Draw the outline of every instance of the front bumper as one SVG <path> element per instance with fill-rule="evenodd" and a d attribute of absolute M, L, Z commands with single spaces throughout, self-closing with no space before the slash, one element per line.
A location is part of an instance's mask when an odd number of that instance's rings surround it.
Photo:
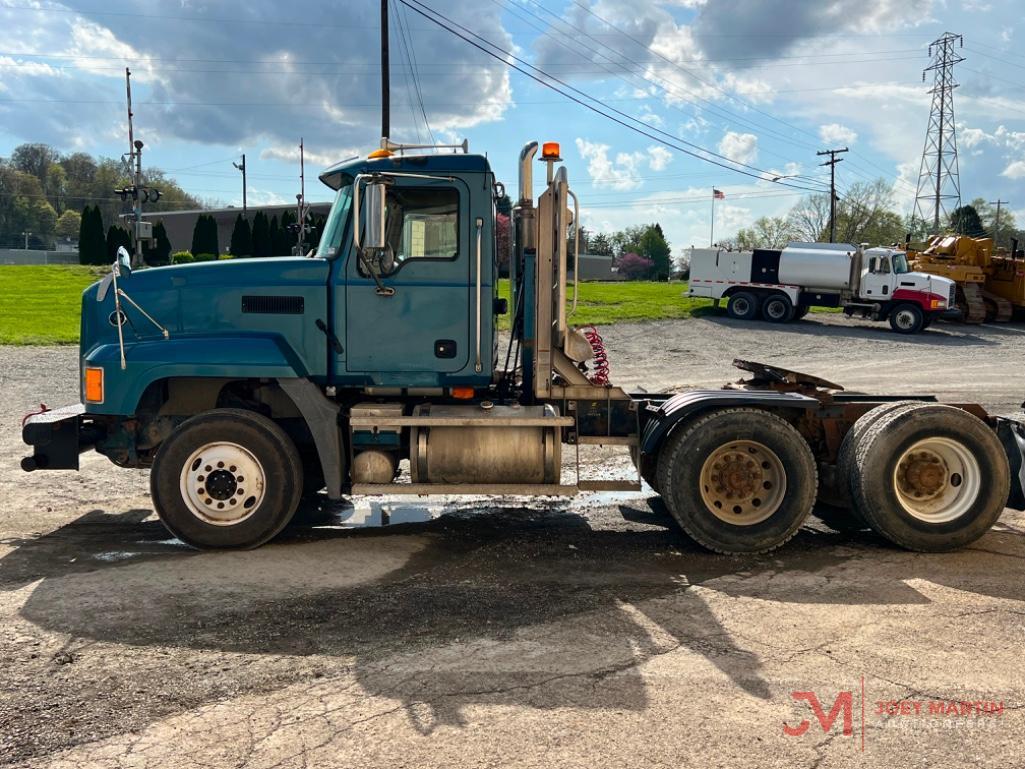
<path fill-rule="evenodd" d="M 25 420 L 22 429 L 23 441 L 33 448 L 33 455 L 22 458 L 21 467 L 26 471 L 41 469 L 57 470 L 62 469 L 79 470 L 79 453 L 94 447 L 96 442 L 96 431 L 84 422 L 85 408 L 83 404 L 75 404 L 32 415 Z"/>

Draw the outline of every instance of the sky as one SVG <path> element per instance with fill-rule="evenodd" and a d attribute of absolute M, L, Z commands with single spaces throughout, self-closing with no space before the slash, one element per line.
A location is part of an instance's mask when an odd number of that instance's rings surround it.
<path fill-rule="evenodd" d="M 911 212 L 932 97 L 922 78 L 930 42 L 949 31 L 964 35 L 955 101 L 962 198 L 1006 199 L 1021 225 L 1025 220 L 1025 7 L 1021 0 L 409 0 L 391 0 L 392 139 L 410 142 L 469 142 L 471 151 L 487 154 L 500 180 L 515 192 L 518 152 L 526 141 L 558 141 L 588 230 L 601 232 L 658 220 L 675 251 L 709 242 L 713 186 L 726 194 L 715 206 L 715 238 L 725 237 L 759 217 L 785 214 L 810 189 L 822 189 L 829 176 L 815 151 L 848 146 L 836 173 L 839 194 L 854 183 L 883 178 L 893 184 L 897 210 Z M 241 205 L 241 175 L 231 164 L 247 153 L 250 203 L 293 203 L 298 189 L 298 143 L 305 141 L 308 199 L 327 200 L 330 192 L 315 179 L 319 169 L 374 148 L 380 139 L 379 0 L 311 0 L 290 4 L 265 0 L 0 0 L 0 157 L 22 142 L 46 142 L 63 151 L 118 157 L 127 150 L 124 68 L 131 66 L 136 136 L 145 142 L 144 164 L 160 167 L 209 205 Z M 459 33 L 498 55 L 491 56 L 417 12 L 417 8 L 463 30 Z M 560 94 L 508 65 L 512 64 L 559 88 Z M 565 95 L 605 112 L 605 118 Z"/>

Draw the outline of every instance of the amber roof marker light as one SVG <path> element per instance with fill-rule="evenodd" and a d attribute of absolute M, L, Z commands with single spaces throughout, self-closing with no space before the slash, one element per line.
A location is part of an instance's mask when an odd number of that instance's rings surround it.
<path fill-rule="evenodd" d="M 560 144 L 557 142 L 544 142 L 542 146 L 542 151 L 540 161 L 547 163 L 547 181 L 550 185 L 554 177 L 554 163 L 563 161 L 560 154 Z"/>

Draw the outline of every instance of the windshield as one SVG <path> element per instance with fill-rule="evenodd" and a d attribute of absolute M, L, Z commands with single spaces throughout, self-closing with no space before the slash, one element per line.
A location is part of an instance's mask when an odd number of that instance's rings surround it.
<path fill-rule="evenodd" d="M 318 256 L 331 258 L 337 256 L 340 251 L 341 241 L 345 231 L 350 208 L 352 188 L 351 184 L 341 187 L 338 191 L 335 200 L 324 226 L 324 230 L 317 251 Z"/>
<path fill-rule="evenodd" d="M 892 258 L 893 272 L 896 274 L 902 274 L 909 273 L 910 271 L 908 264 L 906 253 L 895 253 Z"/>

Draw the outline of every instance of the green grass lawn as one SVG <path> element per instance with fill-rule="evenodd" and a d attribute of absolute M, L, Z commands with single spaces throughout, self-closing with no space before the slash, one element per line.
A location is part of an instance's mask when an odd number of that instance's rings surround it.
<path fill-rule="evenodd" d="M 79 336 L 79 317 L 82 290 L 105 274 L 107 267 L 52 265 L 48 266 L 0 266 L 0 344 L 60 344 L 77 343 Z M 684 318 L 712 311 L 710 300 L 686 297 L 686 282 L 660 283 L 637 282 L 581 282 L 577 312 L 568 319 L 572 325 L 606 325 L 623 322 Z M 502 280 L 499 287 L 500 295 L 509 298 L 510 285 L 508 280 Z M 510 315 L 501 317 L 501 328 L 509 328 Z M 571 285 L 567 292 L 572 301 Z"/>
<path fill-rule="evenodd" d="M 110 268 L 70 265 L 2 265 L 0 269 L 0 344 L 75 344 L 79 340 L 81 293 L 86 287 L 100 278 Z"/>
<path fill-rule="evenodd" d="M 659 283 L 645 282 L 582 282 L 580 287 L 577 311 L 567 321 L 572 325 L 607 325 L 620 322 L 686 318 L 694 314 L 711 310 L 711 300 L 685 297 L 688 286 L 686 282 Z M 509 280 L 502 279 L 499 287 L 500 295 L 508 298 L 510 294 Z M 567 313 L 572 309 L 573 285 L 567 288 L 568 306 Z M 510 315 L 502 317 L 501 328 L 509 328 Z"/>

